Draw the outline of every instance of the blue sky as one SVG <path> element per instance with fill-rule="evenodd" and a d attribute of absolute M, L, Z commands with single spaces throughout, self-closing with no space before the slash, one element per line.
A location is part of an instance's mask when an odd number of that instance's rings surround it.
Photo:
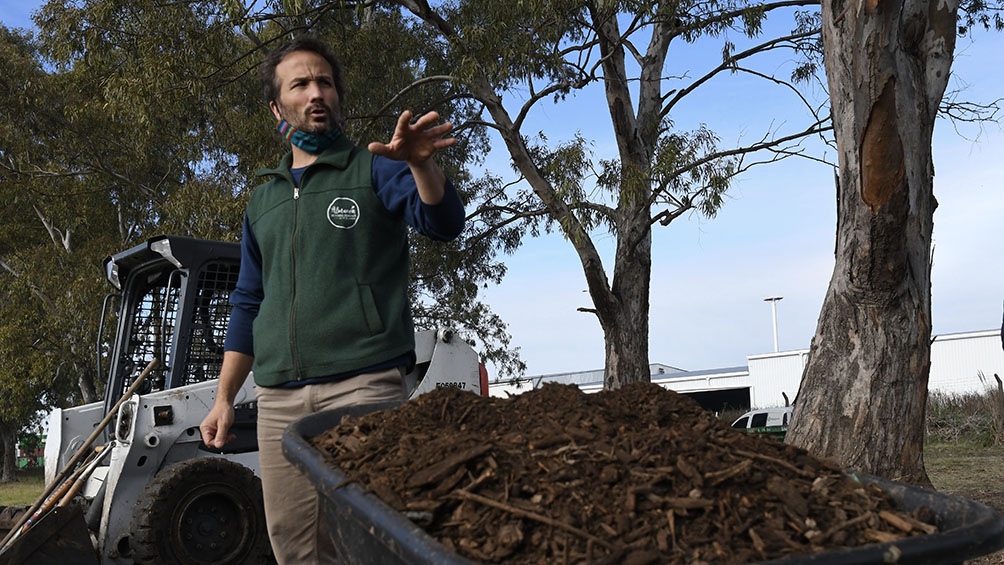
<path fill-rule="evenodd" d="M 771 305 L 762 299 L 777 295 L 778 344 L 781 351 L 809 347 L 834 265 L 836 207 L 832 168 L 800 158 L 753 169 L 732 185 L 727 202 L 715 218 L 683 217 L 667 227 L 655 227 L 649 349 L 652 361 L 694 370 L 746 365 L 746 356 L 774 350 Z M 1002 177 L 1004 142 L 1000 124 L 965 125 L 957 132 L 949 121 L 940 120 L 935 130 L 935 190 L 939 205 L 935 218 L 932 299 L 934 334 L 1000 329 L 1004 296 L 1004 268 L 997 248 L 1004 237 Z M 488 290 L 489 303 L 508 321 L 515 345 L 520 346 L 530 375 L 597 369 L 603 367 L 603 338 L 595 318 L 576 309 L 589 306 L 582 270 L 569 243 L 554 235 L 529 242 L 506 262 L 510 272 L 501 286 Z M 699 96 L 691 96 L 674 116 L 679 127 L 690 128 L 704 122 L 720 135 L 722 145 L 758 139 L 769 127 L 794 127 L 807 118 L 796 103 L 773 88 L 759 88 L 754 80 L 723 77 Z M 961 99 L 986 103 L 1004 96 L 1004 81 L 992 69 L 1004 46 L 1001 34 L 977 33 L 975 40 L 959 39 L 950 90 L 965 89 Z M 600 101 L 583 96 L 574 106 L 537 111 L 527 132 L 543 129 L 552 141 L 570 138 L 576 130 L 595 141 L 594 150 L 598 157 L 614 156 L 608 121 Z M 506 155 L 489 157 L 498 171 L 506 166 Z M 786 76 L 783 62 L 778 62 L 777 76 Z M 596 115 L 594 127 L 581 118 Z M 718 56 L 714 48 L 705 48 L 704 55 Z M 612 255 L 604 256 L 609 274 Z M 824 156 L 835 160 L 832 150 Z"/>
<path fill-rule="evenodd" d="M 713 220 L 687 216 L 655 232 L 651 297 L 650 360 L 690 370 L 746 365 L 746 356 L 773 351 L 771 306 L 762 300 L 768 296 L 784 296 L 777 304 L 779 350 L 808 348 L 832 270 L 835 227 L 835 198 L 831 168 L 804 160 L 790 160 L 754 169 L 734 183 L 725 206 Z M 932 296 L 934 334 L 1000 329 L 1004 296 L 1004 263 L 999 249 L 1004 238 L 1004 189 L 1004 133 L 1000 124 L 968 125 L 957 132 L 949 121 L 940 120 L 934 134 L 935 192 L 939 205 L 935 218 Z M 595 318 L 576 309 L 590 306 L 582 272 L 571 246 L 556 234 L 528 241 L 515 255 L 505 259 L 510 272 L 500 286 L 486 291 L 487 302 L 508 322 L 514 345 L 520 347 L 530 375 L 597 369 L 603 366 L 603 337 Z M 677 125 L 688 129 L 704 122 L 719 134 L 724 145 L 757 139 L 769 127 L 792 127 L 805 117 L 790 100 L 733 78 L 720 80 L 699 96 L 691 96 L 676 115 Z M 984 103 L 1004 96 L 1004 79 L 996 70 L 1004 45 L 1002 33 L 977 32 L 974 39 L 959 39 L 950 89 L 965 89 L 961 98 Z M 600 102 L 585 94 L 573 104 L 539 109 L 526 131 L 544 131 L 552 141 L 568 139 L 577 131 L 593 141 L 597 158 L 614 154 L 608 121 Z M 30 27 L 29 15 L 38 2 L 6 2 L 0 6 L 0 22 L 9 27 Z M 501 148 L 487 158 L 487 167 L 507 172 L 508 157 Z M 597 236 L 607 248 L 604 260 L 610 261 L 611 237 Z M 717 56 L 716 50 L 705 51 L 692 56 Z"/>

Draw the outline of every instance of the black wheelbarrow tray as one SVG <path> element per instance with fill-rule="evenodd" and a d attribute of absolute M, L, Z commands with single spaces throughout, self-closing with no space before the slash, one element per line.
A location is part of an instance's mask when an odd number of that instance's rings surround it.
<path fill-rule="evenodd" d="M 453 565 L 477 563 L 452 552 L 403 515 L 357 484 L 348 480 L 345 474 L 325 460 L 323 454 L 310 444 L 310 439 L 337 426 L 344 416 L 360 416 L 377 410 L 395 408 L 399 404 L 379 404 L 324 411 L 301 419 L 289 426 L 282 439 L 283 454 L 308 477 L 320 495 L 322 517 L 340 555 L 341 563 L 354 564 Z M 935 565 L 958 564 L 1004 547 L 1004 518 L 992 508 L 970 500 L 865 475 L 856 475 L 861 482 L 877 484 L 890 495 L 900 510 L 908 512 L 926 504 L 933 512 L 939 532 L 887 542 L 784 558 L 763 563 L 782 565 L 805 564 L 847 565 L 899 563 L 913 565 Z"/>

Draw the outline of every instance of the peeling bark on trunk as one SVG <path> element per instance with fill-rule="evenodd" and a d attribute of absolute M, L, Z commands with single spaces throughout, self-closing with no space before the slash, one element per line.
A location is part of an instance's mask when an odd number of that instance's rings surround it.
<path fill-rule="evenodd" d="M 923 462 L 924 422 L 930 361 L 931 310 L 930 259 L 934 209 L 932 143 L 935 115 L 947 83 L 955 43 L 957 2 L 932 0 L 860 1 L 828 0 L 823 3 L 823 42 L 840 163 L 836 263 L 818 323 L 787 441 L 821 455 L 834 458 L 848 468 L 919 485 L 930 485 Z"/>

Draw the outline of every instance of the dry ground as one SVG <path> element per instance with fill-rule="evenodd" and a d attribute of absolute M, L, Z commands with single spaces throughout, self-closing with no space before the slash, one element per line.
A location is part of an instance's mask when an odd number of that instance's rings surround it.
<path fill-rule="evenodd" d="M 962 444 L 938 444 L 925 447 L 925 464 L 933 484 L 940 491 L 974 500 L 992 507 L 1004 514 L 1004 447 L 985 447 Z M 990 555 L 968 561 L 966 565 L 1004 565 L 1004 550 Z"/>

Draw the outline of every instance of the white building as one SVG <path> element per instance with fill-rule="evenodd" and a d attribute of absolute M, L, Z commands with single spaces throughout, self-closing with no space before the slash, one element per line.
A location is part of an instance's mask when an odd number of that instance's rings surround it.
<path fill-rule="evenodd" d="M 809 354 L 808 349 L 747 356 L 748 366 L 698 371 L 686 371 L 667 365 L 651 364 L 651 381 L 666 388 L 691 396 L 708 409 L 719 410 L 726 408 L 760 408 L 784 405 L 795 398 Z M 991 386 L 996 386 L 994 374 L 1004 376 L 1004 357 L 1000 330 L 983 331 L 933 336 L 929 390 L 952 394 L 981 393 Z M 490 384 L 490 395 L 503 397 L 535 388 L 546 382 L 575 384 L 588 393 L 602 390 L 603 369 L 583 372 L 544 375 Z"/>

